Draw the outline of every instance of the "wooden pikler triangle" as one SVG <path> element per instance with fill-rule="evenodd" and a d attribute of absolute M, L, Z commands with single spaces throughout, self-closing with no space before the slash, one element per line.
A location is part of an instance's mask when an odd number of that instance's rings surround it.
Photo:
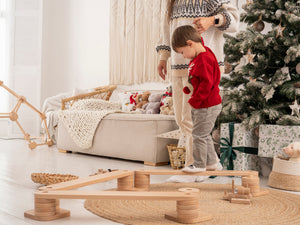
<path fill-rule="evenodd" d="M 49 132 L 47 127 L 46 118 L 45 114 L 41 112 L 28 102 L 24 96 L 21 96 L 3 84 L 3 81 L 0 81 L 0 87 L 4 88 L 6 90 L 15 97 L 17 98 L 17 102 L 15 106 L 11 112 L 9 113 L 0 113 L 0 118 L 8 118 L 12 121 L 16 122 L 16 123 L 22 132 L 24 136 L 24 139 L 28 141 L 30 145 L 28 145 L 30 149 L 33 149 L 40 145 L 46 145 L 50 146 L 54 144 L 53 143 L 50 137 Z M 18 120 L 19 116 L 18 115 L 18 111 L 23 103 L 27 105 L 27 106 L 38 114 L 43 122 L 46 134 L 45 138 L 44 135 L 40 137 L 32 137 L 27 133 L 25 131 L 21 125 Z M 43 139 L 43 142 L 39 143 L 37 143 L 31 140 L 34 139 Z"/>

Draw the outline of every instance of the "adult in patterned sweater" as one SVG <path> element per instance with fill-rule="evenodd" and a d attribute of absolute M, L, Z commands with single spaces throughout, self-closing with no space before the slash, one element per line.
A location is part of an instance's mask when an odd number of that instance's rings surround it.
<path fill-rule="evenodd" d="M 224 64 L 224 59 L 223 48 L 224 43 L 223 32 L 236 32 L 238 27 L 239 19 L 239 15 L 237 10 L 234 6 L 230 4 L 230 0 L 165 0 L 164 5 L 165 17 L 161 24 L 161 29 L 162 33 L 157 45 L 156 49 L 160 57 L 160 61 L 158 67 L 158 72 L 162 79 L 165 79 L 167 72 L 167 60 L 171 55 L 171 72 L 172 80 L 173 102 L 176 121 L 183 135 L 178 142 L 183 143 L 182 139 L 186 139 L 186 166 L 193 164 L 192 149 L 192 131 L 191 108 L 188 102 L 190 95 L 185 95 L 182 91 L 184 86 L 190 86 L 188 82 L 188 65 L 190 60 L 183 58 L 181 54 L 171 51 L 171 36 L 173 32 L 177 27 L 185 25 L 194 25 L 196 29 L 201 35 L 204 40 L 205 46 L 208 46 L 215 54 L 219 64 L 221 71 Z M 172 182 L 188 182 L 203 181 L 206 177 L 186 176 L 173 176 L 167 181 Z"/>

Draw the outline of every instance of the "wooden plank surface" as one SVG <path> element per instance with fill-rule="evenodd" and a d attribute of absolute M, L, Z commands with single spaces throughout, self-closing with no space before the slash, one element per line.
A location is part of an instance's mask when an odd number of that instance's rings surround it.
<path fill-rule="evenodd" d="M 85 186 L 94 184 L 107 181 L 124 177 L 131 175 L 133 175 L 133 171 L 125 170 L 117 170 L 119 171 L 114 171 L 102 174 L 85 177 L 74 180 L 69 181 L 51 185 L 39 188 L 39 190 L 69 190 L 79 188 Z"/>
<path fill-rule="evenodd" d="M 146 170 L 140 169 L 141 170 L 137 170 L 134 172 L 139 174 L 156 175 L 188 175 L 207 176 L 248 176 L 252 175 L 254 176 L 258 176 L 258 171 L 247 170 L 243 171 L 230 170 L 210 171 L 206 171 L 195 173 L 190 173 L 184 172 L 181 170 L 176 170 L 156 169 L 150 169 Z"/>
<path fill-rule="evenodd" d="M 35 197 L 36 199 L 40 198 L 45 199 L 113 199 L 122 200 L 120 199 L 127 200 L 189 200 L 199 198 L 199 193 L 195 193 L 175 192 L 147 192 L 149 191 L 144 192 L 122 191 L 49 191 L 47 192 L 41 191 L 35 193 Z"/>

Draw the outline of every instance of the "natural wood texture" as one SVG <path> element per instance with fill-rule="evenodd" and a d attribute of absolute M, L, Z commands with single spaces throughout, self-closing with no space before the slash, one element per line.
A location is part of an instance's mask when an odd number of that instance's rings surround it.
<path fill-rule="evenodd" d="M 241 204 L 250 204 L 251 202 L 252 196 L 250 192 L 251 191 L 249 187 L 248 189 L 248 184 L 247 187 L 239 186 L 235 186 L 234 184 L 234 180 L 232 180 L 232 193 L 229 193 L 225 192 L 223 198 L 223 199 L 228 200 L 232 203 Z"/>
<path fill-rule="evenodd" d="M 200 221 L 204 221 L 212 219 L 211 215 L 204 214 L 199 211 L 200 198 L 199 193 L 199 189 L 189 188 L 183 188 L 176 192 L 143 192 L 121 191 L 40 191 L 35 193 L 35 208 L 34 212 L 30 211 L 25 213 L 25 216 L 30 217 L 37 220 L 48 220 L 55 219 L 56 213 L 56 203 L 55 199 L 105 199 L 128 200 L 157 200 L 161 201 L 170 200 L 175 200 L 177 204 L 177 209 L 176 214 L 169 215 L 165 215 L 165 218 L 182 223 L 195 223 Z M 33 214 L 36 216 L 31 216 Z"/>
<path fill-rule="evenodd" d="M 46 118 L 45 114 L 40 111 L 28 102 L 24 96 L 21 96 L 3 84 L 3 81 L 0 81 L 0 87 L 4 88 L 4 89 L 17 98 L 17 102 L 13 110 L 9 113 L 0 114 L 0 118 L 9 118 L 10 120 L 15 122 L 22 132 L 24 136 L 24 139 L 28 141 L 29 142 L 28 146 L 30 149 L 34 149 L 38 146 L 42 145 L 46 145 L 50 146 L 54 144 L 53 143 L 50 137 L 48 129 L 46 122 Z M 36 112 L 40 117 L 44 125 L 44 127 L 46 134 L 45 133 L 46 137 L 45 139 L 44 134 L 40 137 L 32 137 L 27 133 L 25 131 L 21 125 L 18 120 L 18 111 L 20 108 L 22 103 L 26 104 L 29 108 Z M 34 139 L 39 139 L 44 140 L 40 143 L 36 143 L 35 141 L 31 141 Z"/>
<path fill-rule="evenodd" d="M 62 100 L 62 110 L 64 110 L 72 106 L 74 102 L 78 101 L 79 100 L 92 98 L 96 98 L 105 100 L 109 100 L 109 99 L 113 92 L 116 88 L 116 85 L 110 85 L 106 86 L 100 87 L 95 88 L 95 91 L 67 98 Z"/>
<path fill-rule="evenodd" d="M 122 191 L 79 191 L 39 191 L 35 193 L 35 198 L 38 199 L 112 199 L 135 200 L 189 200 L 200 197 L 197 193 L 173 192 L 147 192 L 149 191 L 144 192 Z"/>
<path fill-rule="evenodd" d="M 170 163 L 168 162 L 162 162 L 156 163 L 148 162 L 144 161 L 144 165 L 155 166 L 160 166 L 167 165 Z"/>
<path fill-rule="evenodd" d="M 259 196 L 269 193 L 266 191 L 262 191 L 260 188 L 259 184 L 258 171 L 239 171 L 231 170 L 211 171 L 207 171 L 195 173 L 187 173 L 180 170 L 170 170 L 151 169 L 147 170 L 136 170 L 135 173 L 135 187 L 136 189 L 140 188 L 144 189 L 148 189 L 150 185 L 150 175 L 176 175 L 209 176 L 241 176 L 242 178 L 242 186 L 249 188 L 253 196 Z"/>
<path fill-rule="evenodd" d="M 176 212 L 169 214 L 165 214 L 165 218 L 176 222 L 183 223 L 196 223 L 205 221 L 213 219 L 211 218 L 213 217 L 209 214 L 204 213 L 200 211 L 200 204 L 199 199 L 200 201 L 199 189 L 191 188 L 182 188 L 178 191 L 189 195 L 195 195 L 196 193 L 196 197 L 190 200 L 177 200 L 176 205 Z"/>
<path fill-rule="evenodd" d="M 134 186 L 134 178 L 133 173 L 132 175 L 116 179 L 118 180 L 118 184 L 116 185 L 118 185 L 117 190 L 120 191 L 129 191 L 133 190 Z"/>
<path fill-rule="evenodd" d="M 201 176 L 258 176 L 258 171 L 240 171 L 231 170 L 211 171 L 207 171 L 195 173 L 190 173 L 184 172 L 180 170 L 176 170 L 156 169 L 147 169 L 141 170 L 143 169 L 139 170 L 136 170 L 135 173 L 138 174 L 158 175 L 191 175 L 196 176 L 194 175 Z"/>
<path fill-rule="evenodd" d="M 25 212 L 24 213 L 24 217 L 25 217 L 36 220 L 41 221 L 51 221 L 57 219 L 63 218 L 65 217 L 69 217 L 70 215 L 70 211 L 68 210 L 63 209 L 59 209 L 59 213 L 58 211 L 55 215 L 49 216 L 45 216 L 37 215 L 35 210 L 29 210 Z"/>
<path fill-rule="evenodd" d="M 124 177 L 131 176 L 133 175 L 133 171 L 123 170 L 117 170 L 119 171 L 115 171 L 107 173 L 81 178 L 74 180 L 47 186 L 39 188 L 39 190 L 69 190 L 86 186 L 98 183 L 107 181 Z"/>
<path fill-rule="evenodd" d="M 40 188 L 35 194 L 35 207 L 34 211 L 29 211 L 25 212 L 27 217 L 38 220 L 49 220 L 56 219 L 56 214 L 60 212 L 58 200 L 61 199 L 105 199 L 128 200 L 177 200 L 177 209 L 175 213 L 165 215 L 166 219 L 182 223 L 196 223 L 212 219 L 211 216 L 199 211 L 200 197 L 198 189 L 190 188 L 182 188 L 177 192 L 154 192 L 144 191 L 149 189 L 150 183 L 150 175 L 159 175 L 174 174 L 174 170 L 138 170 L 136 171 L 120 170 L 92 175 L 87 177 L 48 186 Z M 188 175 L 193 175 L 197 174 L 231 176 L 242 176 L 242 186 L 235 188 L 233 183 L 232 191 L 237 191 L 237 195 L 234 194 L 225 196 L 225 198 L 235 203 L 248 204 L 248 198 L 237 198 L 242 195 L 250 195 L 252 192 L 260 194 L 259 180 L 257 171 L 229 171 L 209 171 L 198 173 L 185 173 L 181 171 L 175 171 L 175 174 Z M 69 191 L 73 189 L 110 180 L 118 178 L 118 191 Z M 102 170 L 97 171 L 102 172 Z"/>

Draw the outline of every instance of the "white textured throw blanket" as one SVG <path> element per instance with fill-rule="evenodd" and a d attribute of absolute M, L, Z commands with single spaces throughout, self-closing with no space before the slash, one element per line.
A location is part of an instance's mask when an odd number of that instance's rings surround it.
<path fill-rule="evenodd" d="M 69 110 L 61 110 L 59 113 L 59 119 L 63 124 L 74 141 L 79 147 L 83 149 L 89 149 L 92 145 L 94 134 L 97 127 L 102 118 L 111 113 L 121 112 L 121 103 L 111 102 L 99 99 L 86 99 L 75 102 Z"/>

